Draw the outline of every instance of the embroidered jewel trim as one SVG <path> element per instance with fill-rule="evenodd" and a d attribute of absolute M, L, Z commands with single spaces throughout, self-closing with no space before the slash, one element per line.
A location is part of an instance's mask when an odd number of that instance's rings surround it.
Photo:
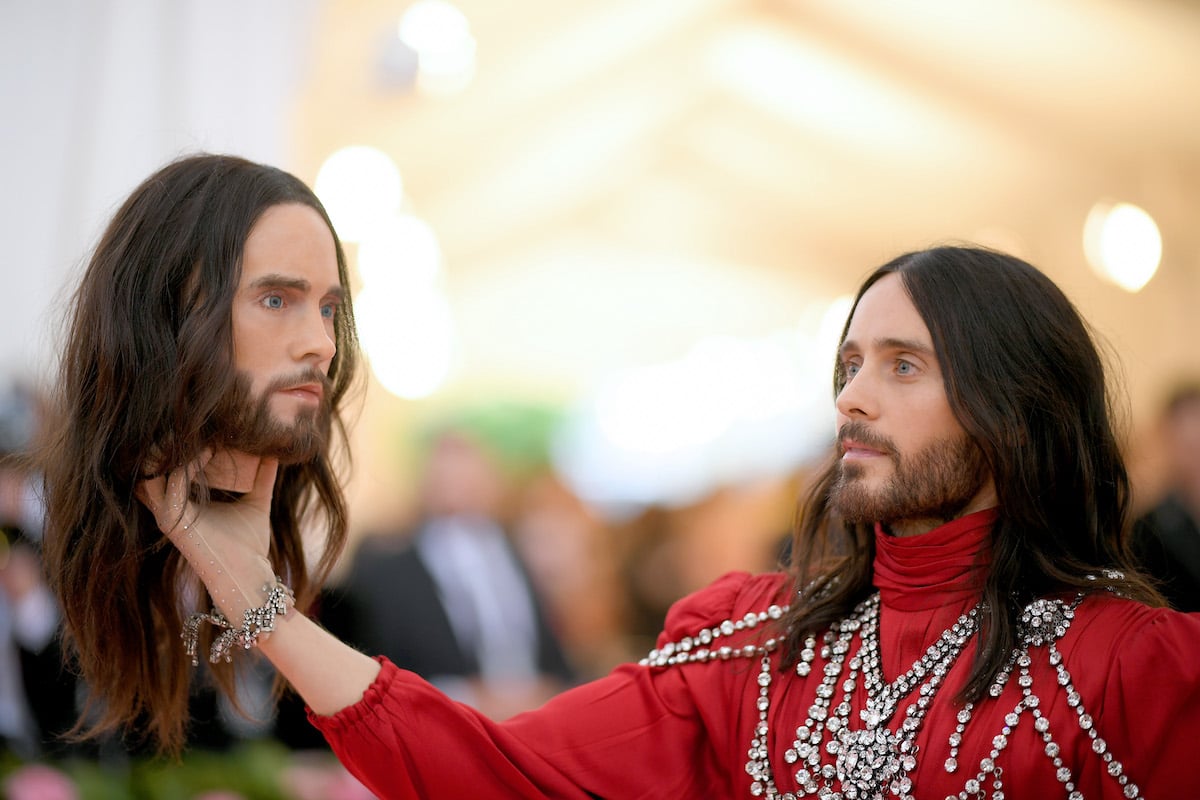
<path fill-rule="evenodd" d="M 769 754 L 769 717 L 773 671 L 771 655 L 780 645 L 777 638 L 738 647 L 720 641 L 783 616 L 789 607 L 772 605 L 765 611 L 722 623 L 651 652 L 640 664 L 654 667 L 737 658 L 759 658 L 757 720 L 745 769 L 751 780 L 750 795 L 775 800 L 797 800 L 813 796 L 826 800 L 914 800 L 911 776 L 917 765 L 916 736 L 936 693 L 956 658 L 976 632 L 980 606 L 963 615 L 902 675 L 889 684 L 882 679 L 878 634 L 879 594 L 862 602 L 850 616 L 833 625 L 819 643 L 813 636 L 806 639 L 795 669 L 800 677 L 810 676 L 818 651 L 825 663 L 814 699 L 783 760 L 794 769 L 799 793 L 778 791 Z M 1049 718 L 1042 713 L 1030 670 L 1035 648 L 1047 658 L 1081 729 L 1091 740 L 1091 748 L 1128 800 L 1142 797 L 1094 726 L 1056 646 L 1073 621 L 1082 594 L 1069 604 L 1058 599 L 1037 599 L 1023 610 L 1018 627 L 1020 643 L 988 688 L 990 698 L 999 698 L 1014 674 L 1022 696 L 991 741 L 992 747 L 968 773 L 961 791 L 945 800 L 968 800 L 979 797 L 1006 798 L 1001 758 L 1015 729 L 1028 717 L 1069 800 L 1085 800 L 1052 732 Z M 960 770 L 960 746 L 977 704 L 969 703 L 957 713 L 955 730 L 948 737 L 949 756 L 941 766 L 950 775 Z M 855 724 L 850 721 L 851 699 L 861 682 L 868 695 Z M 915 693 L 898 724 L 890 724 L 903 701 Z M 851 655 L 851 646 L 857 637 L 860 646 Z M 840 689 L 840 702 L 832 703 Z"/>

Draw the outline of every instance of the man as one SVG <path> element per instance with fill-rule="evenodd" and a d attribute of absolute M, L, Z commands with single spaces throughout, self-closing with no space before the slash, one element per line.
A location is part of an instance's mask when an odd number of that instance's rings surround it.
<path fill-rule="evenodd" d="M 816 484 L 797 536 L 793 574 L 729 575 L 673 607 L 658 648 L 642 664 L 622 666 L 605 678 L 559 695 L 541 708 L 499 723 L 452 701 L 415 675 L 347 647 L 287 604 L 266 560 L 272 530 L 273 469 L 263 458 L 250 491 L 233 503 L 206 503 L 189 489 L 203 457 L 146 479 L 138 492 L 166 534 L 199 573 L 226 619 L 246 619 L 233 635 L 266 655 L 306 700 L 313 720 L 348 767 L 381 797 L 635 798 L 700 796 L 869 798 L 1189 796 L 1200 715 L 1200 618 L 1154 607 L 1162 601 L 1132 567 L 1123 539 L 1128 483 L 1108 414 L 1102 363 L 1078 313 L 1050 281 L 1024 262 L 987 250 L 941 248 L 900 257 L 876 271 L 862 287 L 843 337 L 837 369 L 839 457 Z"/>
<path fill-rule="evenodd" d="M 1169 475 L 1168 493 L 1155 507 L 1137 521 L 1135 528 L 1137 548 L 1147 571 L 1161 581 L 1163 593 L 1172 607 L 1185 612 L 1200 612 L 1200 384 L 1193 383 L 1180 386 L 1172 392 L 1165 405 L 1161 422 L 1161 442 L 1168 459 Z"/>
<path fill-rule="evenodd" d="M 504 478 L 484 444 L 466 428 L 447 427 L 434 434 L 428 448 L 419 490 L 420 518 L 411 536 L 370 536 L 359 547 L 348 576 L 326 621 L 331 631 L 363 650 L 386 656 L 399 666 L 419 674 L 457 700 L 471 704 L 493 718 L 503 718 L 539 704 L 570 683 L 574 678 L 533 584 L 500 522 Z"/>
<path fill-rule="evenodd" d="M 179 647 L 185 605 L 202 606 L 194 574 L 223 573 L 214 554 L 193 572 L 163 540 L 155 519 L 136 496 L 142 481 L 185 465 L 191 470 L 184 488 L 191 498 L 241 514 L 236 500 L 262 482 L 268 497 L 261 510 L 271 519 L 261 565 L 286 579 L 303 605 L 309 601 L 344 542 L 347 509 L 329 457 L 330 436 L 340 425 L 338 409 L 354 374 L 355 350 L 344 255 L 321 204 L 307 187 L 288 173 L 232 157 L 199 154 L 168 165 L 142 183 L 116 213 L 91 259 L 74 299 L 55 397 L 52 437 L 42 455 L 48 512 L 45 554 L 48 574 L 63 607 L 67 638 L 94 700 L 79 728 L 91 734 L 133 728 L 167 750 L 178 751 L 185 739 L 190 660 Z M 326 547 L 312 574 L 306 564 L 300 536 L 302 523 L 321 524 Z M 232 694 L 232 673 L 223 663 L 215 669 L 221 686 Z"/>

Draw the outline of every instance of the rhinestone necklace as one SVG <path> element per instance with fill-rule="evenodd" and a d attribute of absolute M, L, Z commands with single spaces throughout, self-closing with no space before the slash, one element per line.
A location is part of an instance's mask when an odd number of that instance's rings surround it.
<path fill-rule="evenodd" d="M 879 598 L 876 594 L 859 605 L 849 617 L 833 625 L 823 638 L 820 651 L 825 664 L 815 698 L 784 759 L 794 767 L 801 792 L 780 793 L 775 784 L 768 751 L 770 696 L 773 673 L 771 654 L 779 648 L 779 639 L 772 636 L 759 644 L 731 645 L 724 641 L 785 616 L 788 606 L 771 605 L 766 610 L 723 622 L 652 651 L 640 664 L 664 669 L 684 664 L 759 657 L 756 705 L 759 714 L 745 768 L 751 779 L 750 794 L 770 800 L 795 800 L 816 794 L 822 800 L 881 800 L 912 797 L 911 774 L 917 766 L 916 734 L 949 668 L 977 629 L 979 606 L 959 618 L 905 673 L 891 683 L 884 683 L 880 667 L 878 631 Z M 1029 604 L 1020 616 L 1018 644 L 987 690 L 991 701 L 999 700 L 1014 673 L 1021 696 L 974 770 L 967 771 L 962 790 L 946 800 L 986 798 L 1006 800 L 1003 770 L 998 762 L 1017 726 L 1028 714 L 1069 800 L 1085 800 L 1074 779 L 1080 766 L 1068 764 L 1033 684 L 1033 649 L 1043 650 L 1078 727 L 1090 741 L 1090 748 L 1126 799 L 1137 800 L 1142 795 L 1097 730 L 1056 645 L 1067 632 L 1083 597 L 1079 594 L 1072 603 L 1044 597 Z M 957 712 L 957 724 L 946 743 L 949 755 L 942 767 L 947 775 L 959 771 L 962 736 L 977 706 L 970 702 Z M 861 715 L 863 729 L 849 729 L 850 701 L 861 679 L 868 693 Z M 812 673 L 818 642 L 808 637 L 796 666 L 796 675 L 806 677 Z M 895 731 L 885 727 L 901 703 L 916 688 L 918 694 Z M 859 649 L 850 656 L 852 641 L 861 630 Z M 843 696 L 836 707 L 831 702 L 840 685 Z M 822 763 L 822 752 L 834 757 L 833 763 Z"/>
<path fill-rule="evenodd" d="M 795 777 L 803 792 L 837 800 L 866 800 L 891 796 L 903 800 L 912 800 L 911 772 L 917 767 L 915 739 L 928 710 L 948 671 L 975 631 L 979 606 L 964 614 L 932 644 L 908 670 L 891 683 L 883 681 L 878 636 L 879 597 L 877 593 L 858 605 L 850 616 L 831 627 L 820 650 L 825 664 L 822 679 L 804 722 L 796 730 L 795 740 L 784 756 L 786 762 L 797 767 Z M 760 676 L 759 720 L 746 769 L 753 779 L 751 794 L 779 797 L 767 758 L 769 691 L 772 674 L 769 657 L 764 654 Z M 802 677 L 810 675 L 816 652 L 816 640 L 808 637 L 795 670 Z M 852 729 L 849 716 L 860 678 L 868 696 L 859 715 L 864 727 Z M 887 727 L 901 701 L 918 689 L 918 698 L 905 709 L 904 718 L 894 730 Z M 857 632 L 860 645 L 852 657 L 849 650 Z M 836 757 L 833 763 L 822 763 L 823 752 Z M 842 693 L 839 704 L 832 706 L 839 687 Z"/>

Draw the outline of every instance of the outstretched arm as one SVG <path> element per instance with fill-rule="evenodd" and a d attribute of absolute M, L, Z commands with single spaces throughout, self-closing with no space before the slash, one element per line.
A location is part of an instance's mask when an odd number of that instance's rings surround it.
<path fill-rule="evenodd" d="M 258 459 L 252 489 L 235 502 L 199 505 L 190 501 L 189 492 L 193 477 L 205 468 L 211 453 L 194 463 L 141 483 L 138 497 L 152 511 L 159 526 L 201 578 L 218 609 L 236 626 L 247 610 L 263 607 L 275 578 L 268 556 L 270 537 L 270 508 L 278 462 L 272 459 Z M 358 701 L 379 672 L 379 663 L 339 641 L 302 614 L 290 608 L 285 615 L 274 619 L 274 632 L 259 636 L 259 648 L 316 713 L 328 716 Z"/>
<path fill-rule="evenodd" d="M 260 649 L 291 684 L 316 714 L 329 716 L 359 701 L 379 673 L 380 665 L 374 660 L 343 643 L 307 617 L 293 610 L 283 619 L 276 622 L 275 631 L 260 643 Z"/>

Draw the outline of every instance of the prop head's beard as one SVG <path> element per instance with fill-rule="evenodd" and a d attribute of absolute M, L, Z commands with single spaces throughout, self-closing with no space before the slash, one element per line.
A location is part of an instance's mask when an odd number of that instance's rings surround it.
<path fill-rule="evenodd" d="M 887 453 L 893 465 L 892 473 L 881 486 L 874 488 L 865 485 L 864 469 L 858 464 L 839 461 L 837 478 L 830 492 L 830 506 L 848 523 L 893 523 L 904 520 L 930 519 L 948 521 L 957 517 L 983 489 L 990 475 L 986 460 L 979 446 L 968 435 L 934 441 L 910 455 L 902 455 L 891 440 L 872 431 L 860 422 L 850 422 L 840 430 L 839 439 L 848 438 Z"/>
<path fill-rule="evenodd" d="M 237 450 L 251 455 L 278 459 L 283 465 L 312 461 L 326 452 L 331 427 L 330 384 L 329 378 L 317 370 L 306 370 L 300 373 L 276 378 L 257 397 L 253 394 L 250 377 L 242 373 L 237 374 L 232 388 L 223 399 L 213 419 L 213 442 L 218 448 Z M 277 418 L 270 408 L 270 401 L 277 391 L 309 383 L 321 384 L 323 390 L 317 406 L 299 410 L 292 422 L 285 422 Z"/>

